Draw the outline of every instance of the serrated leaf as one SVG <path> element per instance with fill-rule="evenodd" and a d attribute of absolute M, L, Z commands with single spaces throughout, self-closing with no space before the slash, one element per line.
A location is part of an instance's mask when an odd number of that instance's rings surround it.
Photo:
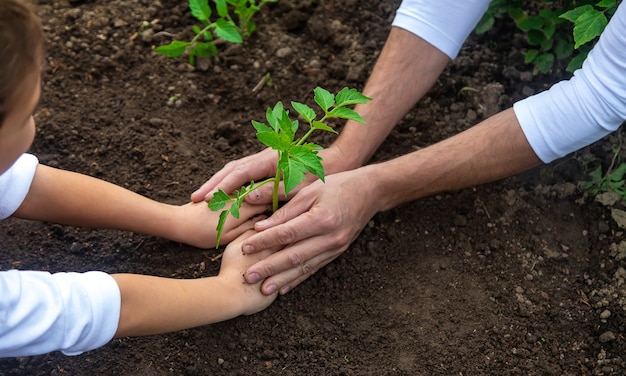
<path fill-rule="evenodd" d="M 252 120 L 251 122 L 253 126 L 258 133 L 269 132 L 273 132 L 273 129 L 269 127 L 265 124 L 257 121 L 256 120 Z"/>
<path fill-rule="evenodd" d="M 337 134 L 339 133 L 334 129 L 326 124 L 320 121 L 315 121 L 312 123 L 312 127 L 317 130 L 319 130 L 331 132 Z"/>
<path fill-rule="evenodd" d="M 232 204 L 229 210 L 230 213 L 234 218 L 239 219 L 240 217 L 240 213 L 239 211 L 240 207 L 238 202 L 236 202 Z"/>
<path fill-rule="evenodd" d="M 166 45 L 159 46 L 155 48 L 155 51 L 169 57 L 177 57 L 182 55 L 186 50 L 190 42 L 180 41 L 175 40 L 170 43 Z"/>
<path fill-rule="evenodd" d="M 312 173 L 323 181 L 324 181 L 324 170 L 321 162 L 322 160 L 314 149 L 321 148 L 315 144 L 308 144 L 298 147 L 294 147 L 290 150 L 290 154 L 291 158 L 296 160 L 302 164 L 308 172 Z"/>
<path fill-rule="evenodd" d="M 229 22 L 221 19 L 216 21 L 215 34 L 219 37 L 228 42 L 237 44 L 243 42 L 243 39 L 236 26 Z"/>
<path fill-rule="evenodd" d="M 295 111 L 301 116 L 308 122 L 309 122 L 313 121 L 316 117 L 317 116 L 314 110 L 310 107 L 308 105 L 297 102 L 292 101 L 291 104 Z"/>
<path fill-rule="evenodd" d="M 316 87 L 314 90 L 314 99 L 317 104 L 322 108 L 324 112 L 327 112 L 334 104 L 335 99 L 333 94 L 326 90 L 320 87 Z"/>
<path fill-rule="evenodd" d="M 351 89 L 346 87 L 342 88 L 337 94 L 335 98 L 336 106 L 339 107 L 350 105 L 366 103 L 372 99 L 364 95 L 355 89 Z"/>
<path fill-rule="evenodd" d="M 232 198 L 222 190 L 220 189 L 215 193 L 211 199 L 208 204 L 209 208 L 213 211 L 217 211 L 223 208 L 228 202 L 232 201 Z"/>
<path fill-rule="evenodd" d="M 189 0 L 189 7 L 193 16 L 197 19 L 201 21 L 208 21 L 212 13 L 212 12 L 208 4 L 208 0 Z"/>
<path fill-rule="evenodd" d="M 284 110 L 277 114 L 277 119 L 280 127 L 280 131 L 290 142 L 294 139 L 297 128 L 297 121 L 294 128 L 294 122 L 289 118 L 288 111 Z"/>
<path fill-rule="evenodd" d="M 257 133 L 256 136 L 259 141 L 265 145 L 275 150 L 283 151 L 287 149 L 291 146 L 291 142 L 283 136 L 275 132 L 264 132 L 260 133 Z"/>
<path fill-rule="evenodd" d="M 226 1 L 227 0 L 215 0 L 217 13 L 222 18 L 228 18 L 229 16 L 228 9 L 228 5 Z"/>
<path fill-rule="evenodd" d="M 218 248 L 223 231 L 224 226 L 229 212 L 228 210 L 225 210 L 220 213 L 218 223 L 216 229 L 217 234 L 216 235 L 216 248 Z"/>
<path fill-rule="evenodd" d="M 355 111 L 349 108 L 342 107 L 338 107 L 329 112 L 335 117 L 349 120 L 353 120 L 363 124 L 365 124 L 365 122 L 363 118 Z"/>
<path fill-rule="evenodd" d="M 527 39 L 528 43 L 532 46 L 538 46 L 546 39 L 544 33 L 539 30 L 529 30 L 527 33 Z"/>
<path fill-rule="evenodd" d="M 306 167 L 300 161 L 287 157 L 283 160 L 279 161 L 279 165 L 283 171 L 283 176 L 284 192 L 287 196 L 296 186 L 302 182 L 305 178 Z"/>
<path fill-rule="evenodd" d="M 563 13 L 559 17 L 575 23 L 578 18 L 579 17 L 584 13 L 588 12 L 586 11 L 594 10 L 593 6 L 589 5 L 584 5 L 579 7 L 578 7 Z"/>
<path fill-rule="evenodd" d="M 608 23 L 608 21 L 604 13 L 596 10 L 591 10 L 580 15 L 576 20 L 573 33 L 574 33 L 575 46 L 573 47 L 576 49 L 600 35 Z"/>

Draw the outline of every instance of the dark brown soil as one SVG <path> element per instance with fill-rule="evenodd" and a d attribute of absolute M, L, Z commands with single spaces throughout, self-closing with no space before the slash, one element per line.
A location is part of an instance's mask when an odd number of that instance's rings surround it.
<path fill-rule="evenodd" d="M 389 375 L 620 375 L 626 372 L 624 255 L 618 246 L 625 234 L 611 217 L 611 210 L 575 188 L 585 176 L 581 161 L 609 160 L 617 139 L 614 135 L 575 155 L 504 181 L 429 198 L 375 216 L 346 253 L 259 314 L 201 328 L 145 338 L 118 339 L 99 349 L 73 358 L 58 353 L 0 360 L 0 375 Z M 361 89 L 382 47 L 399 1 L 331 1 L 281 0 L 279 4 L 265 7 L 256 19 L 259 30 L 241 46 L 222 46 L 219 56 L 191 67 L 182 59 L 169 59 L 151 49 L 170 40 L 158 31 L 169 31 L 187 39 L 193 22 L 185 1 L 163 0 L 41 0 L 39 8 L 48 36 L 44 97 L 37 115 L 38 135 L 32 149 L 43 163 L 103 178 L 160 201 L 184 204 L 190 193 L 228 161 L 259 151 L 250 120 L 263 120 L 266 108 L 280 101 L 311 102 L 312 91 L 318 85 L 334 91 L 346 86 Z M 547 77 L 531 77 L 531 68 L 522 64 L 523 37 L 504 21 L 487 35 L 471 37 L 457 60 L 448 68 L 427 97 L 401 122 L 376 155 L 375 160 L 391 159 L 447 137 L 565 76 L 559 69 Z M 56 271 L 100 270 L 192 278 L 217 274 L 220 261 L 210 261 L 220 250 L 200 250 L 152 237 L 115 231 L 89 230 L 9 219 L 0 224 L 3 254 L 0 267 Z M 273 84 L 253 93 L 253 89 L 266 73 L 270 73 Z M 136 35 L 144 19 L 153 25 L 144 35 Z M 326 146 L 332 138 L 317 139 Z"/>

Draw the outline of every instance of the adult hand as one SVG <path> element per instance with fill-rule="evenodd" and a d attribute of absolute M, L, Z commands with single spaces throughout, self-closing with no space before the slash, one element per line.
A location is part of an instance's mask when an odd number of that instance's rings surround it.
<path fill-rule="evenodd" d="M 287 246 L 251 266 L 244 275 L 248 283 L 256 283 L 264 279 L 261 292 L 268 295 L 277 292 L 284 294 L 344 252 L 378 210 L 376 195 L 376 187 L 371 176 L 365 168 L 326 176 L 325 184 L 318 180 L 304 188 L 284 206 L 267 219 L 257 222 L 254 227 L 259 232 L 244 240 L 242 247 L 243 253 L 253 253 L 277 246 Z"/>
<path fill-rule="evenodd" d="M 264 179 L 275 176 L 278 156 L 277 151 L 267 148 L 260 152 L 228 163 L 207 181 L 201 187 L 191 194 L 191 200 L 194 202 L 209 201 L 217 190 L 221 189 L 227 193 L 231 193 L 242 186 L 248 184 L 252 181 L 258 182 Z M 318 152 L 322 160 L 326 175 L 341 171 L 346 167 L 340 165 L 340 161 L 345 159 L 340 150 L 331 146 Z M 272 184 L 266 184 L 248 195 L 245 200 L 249 203 L 257 205 L 268 204 L 272 202 Z M 289 197 L 293 197 L 300 189 L 316 180 L 316 176 L 306 173 L 306 179 L 290 192 Z M 285 200 L 284 189 L 281 181 L 279 189 L 279 200 Z"/>

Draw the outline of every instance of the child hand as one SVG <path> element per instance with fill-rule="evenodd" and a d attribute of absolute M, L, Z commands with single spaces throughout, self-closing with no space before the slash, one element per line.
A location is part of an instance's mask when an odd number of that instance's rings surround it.
<path fill-rule="evenodd" d="M 222 261 L 220 271 L 218 277 L 223 279 L 229 286 L 236 287 L 234 290 L 241 294 L 241 310 L 242 314 L 249 315 L 261 311 L 270 305 L 276 298 L 277 294 L 266 296 L 261 293 L 260 288 L 263 281 L 253 284 L 248 284 L 244 279 L 243 275 L 248 267 L 277 251 L 278 248 L 266 250 L 252 254 L 244 254 L 241 250 L 243 240 L 254 234 L 255 230 L 248 230 L 230 243 L 226 248 L 222 257 Z"/>
<path fill-rule="evenodd" d="M 211 211 L 205 201 L 198 203 L 190 203 L 177 207 L 180 209 L 177 221 L 173 225 L 179 228 L 178 234 L 179 242 L 200 248 L 214 248 L 217 235 L 216 229 L 219 218 L 220 212 Z M 225 223 L 223 233 L 220 240 L 220 244 L 225 244 L 231 241 L 246 231 L 252 229 L 255 222 L 265 217 L 257 215 L 272 209 L 269 205 L 251 205 L 244 203 L 240 209 L 240 218 L 237 219 L 229 215 Z"/>

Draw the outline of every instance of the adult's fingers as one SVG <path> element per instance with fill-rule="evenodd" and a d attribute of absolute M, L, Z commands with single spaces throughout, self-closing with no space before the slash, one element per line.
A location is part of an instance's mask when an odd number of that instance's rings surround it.
<path fill-rule="evenodd" d="M 269 148 L 255 154 L 233 161 L 229 162 L 199 188 L 190 195 L 193 202 L 208 201 L 217 190 L 221 189 L 228 193 L 230 193 L 251 181 L 257 181 L 267 177 L 273 176 L 276 170 L 276 163 L 277 157 L 276 152 Z"/>

